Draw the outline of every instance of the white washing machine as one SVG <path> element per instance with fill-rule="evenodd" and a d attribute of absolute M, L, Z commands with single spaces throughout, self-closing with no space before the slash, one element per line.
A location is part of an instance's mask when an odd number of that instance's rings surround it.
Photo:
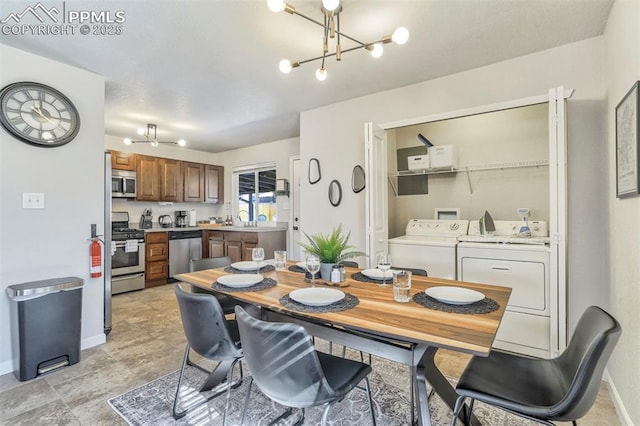
<path fill-rule="evenodd" d="M 417 268 L 426 270 L 429 276 L 448 279 L 456 279 L 456 248 L 459 236 L 467 234 L 468 220 L 445 220 L 411 219 L 406 227 L 404 236 L 389 239 L 388 244 L 393 266 L 398 267 Z"/>
<path fill-rule="evenodd" d="M 459 236 L 458 255 L 458 280 L 483 283 L 513 288 L 512 292 L 493 347 L 548 359 L 559 351 L 558 330 L 558 299 L 556 289 L 551 288 L 549 270 L 550 252 L 547 222 L 529 221 L 532 237 L 525 238 L 516 236 L 521 225 L 520 221 L 495 221 L 496 232 L 489 236 L 480 235 L 478 221 L 470 221 L 468 236 Z"/>

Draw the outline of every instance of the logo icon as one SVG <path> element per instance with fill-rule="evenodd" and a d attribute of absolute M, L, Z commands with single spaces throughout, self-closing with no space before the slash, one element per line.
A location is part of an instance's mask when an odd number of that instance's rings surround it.
<path fill-rule="evenodd" d="M 35 17 L 39 21 L 44 24 L 45 20 L 45 16 L 55 23 L 59 22 L 56 16 L 61 12 L 55 7 L 51 7 L 51 9 L 47 9 L 43 4 L 39 2 L 34 6 L 29 6 L 25 8 L 22 12 L 18 13 L 11 13 L 4 19 L 0 21 L 0 23 L 5 24 L 12 20 L 16 23 L 20 23 L 23 17 L 31 15 Z"/>

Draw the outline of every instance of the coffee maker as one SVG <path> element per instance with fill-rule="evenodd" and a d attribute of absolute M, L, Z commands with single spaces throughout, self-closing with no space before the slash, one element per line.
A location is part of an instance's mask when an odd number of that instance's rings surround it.
<path fill-rule="evenodd" d="M 178 227 L 187 227 L 189 222 L 189 215 L 188 211 L 181 210 L 179 211 L 175 211 L 175 226 Z"/>

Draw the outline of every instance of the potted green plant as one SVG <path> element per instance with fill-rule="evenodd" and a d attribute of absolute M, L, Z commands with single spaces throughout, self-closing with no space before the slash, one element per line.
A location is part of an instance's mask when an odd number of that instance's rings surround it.
<path fill-rule="evenodd" d="M 367 255 L 359 251 L 346 251 L 355 247 L 349 245 L 350 231 L 344 236 L 342 232 L 342 225 L 332 229 L 331 234 L 326 234 L 318 233 L 310 236 L 303 231 L 309 243 L 297 242 L 307 253 L 316 255 L 320 259 L 321 267 L 320 272 L 322 279 L 329 281 L 331 270 L 335 264 L 347 259 Z"/>

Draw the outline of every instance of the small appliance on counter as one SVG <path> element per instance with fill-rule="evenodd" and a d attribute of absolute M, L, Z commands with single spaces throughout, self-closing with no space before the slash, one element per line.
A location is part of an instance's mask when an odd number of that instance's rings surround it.
<path fill-rule="evenodd" d="M 175 226 L 178 227 L 187 227 L 189 223 L 189 212 L 187 211 L 182 210 L 178 211 L 175 211 Z"/>
<path fill-rule="evenodd" d="M 152 227 L 152 222 L 153 218 L 152 214 L 151 209 L 145 209 L 141 218 L 139 226 L 142 229 L 151 229 Z"/>
<path fill-rule="evenodd" d="M 158 221 L 161 227 L 166 228 L 172 227 L 173 225 L 173 220 L 170 215 L 161 215 Z"/>
<path fill-rule="evenodd" d="M 189 212 L 189 225 L 190 227 L 194 227 L 197 226 L 196 213 L 197 212 L 193 209 L 192 208 Z"/>

